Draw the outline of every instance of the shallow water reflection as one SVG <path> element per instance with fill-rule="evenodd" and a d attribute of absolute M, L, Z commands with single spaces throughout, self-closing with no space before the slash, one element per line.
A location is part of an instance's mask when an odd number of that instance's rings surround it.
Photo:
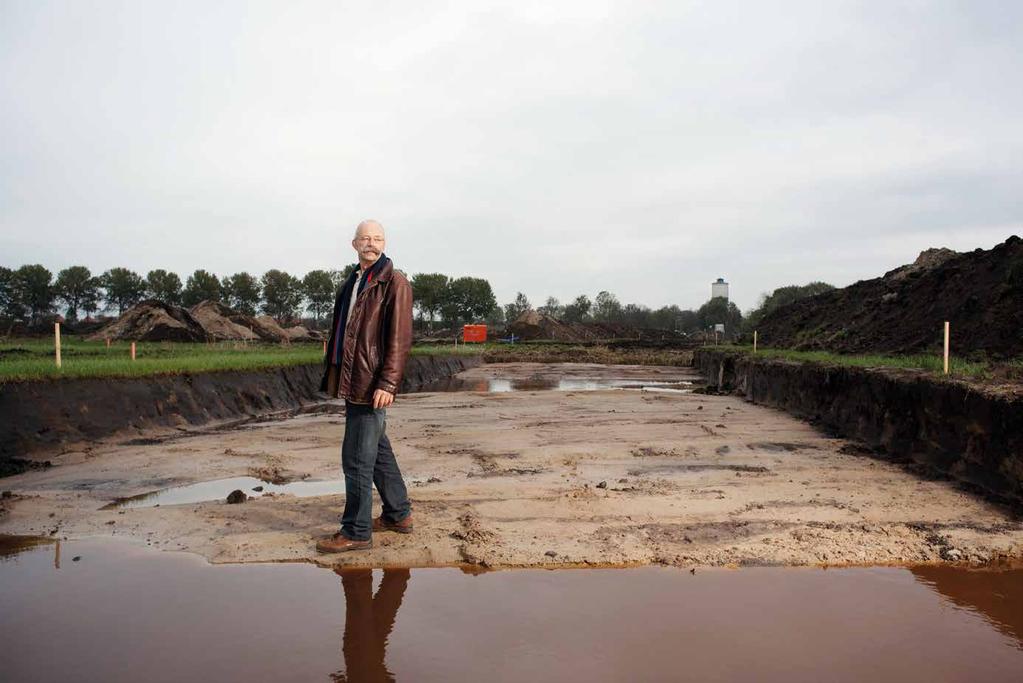
<path fill-rule="evenodd" d="M 345 624 L 342 646 L 345 668 L 330 675 L 333 681 L 395 681 L 394 675 L 387 668 L 385 663 L 387 642 L 392 630 L 410 578 L 410 569 L 384 569 L 377 593 L 373 595 L 373 570 L 365 568 L 336 571 L 341 577 L 345 603 Z"/>
<path fill-rule="evenodd" d="M 418 388 L 416 392 L 451 392 L 464 391 L 501 393 L 515 391 L 591 391 L 611 389 L 664 392 L 669 393 L 691 393 L 694 387 L 693 382 L 686 380 L 664 381 L 637 379 L 576 378 L 556 378 L 539 376 L 517 379 L 493 378 L 463 379 L 456 376 L 426 384 Z"/>
<path fill-rule="evenodd" d="M 910 570 L 919 582 L 931 587 L 956 606 L 973 611 L 981 615 L 1002 632 L 1013 638 L 1023 647 L 1023 593 L 1020 571 L 970 571 L 948 566 L 920 566 Z"/>
<path fill-rule="evenodd" d="M 233 490 L 241 490 L 249 497 L 259 497 L 266 494 L 290 494 L 299 497 L 317 496 L 344 493 L 344 484 L 342 480 L 324 480 L 298 481 L 281 484 L 274 484 L 254 477 L 242 476 L 205 481 L 148 492 L 115 500 L 101 509 L 131 508 L 193 503 L 215 500 L 224 500 Z"/>
<path fill-rule="evenodd" d="M 1023 597 L 1023 573 L 891 568 L 698 570 L 696 574 L 669 568 L 586 570 L 517 570 L 472 574 L 454 569 L 324 570 L 307 564 L 211 565 L 192 555 L 154 550 L 110 538 L 62 542 L 60 563 L 53 560 L 58 547 L 20 544 L 27 549 L 0 562 L 0 671 L 5 681 L 53 680 L 116 681 L 248 680 L 423 681 L 630 681 L 663 680 L 852 681 L 1019 680 L 1023 659 L 1019 635 L 1018 603 Z"/>

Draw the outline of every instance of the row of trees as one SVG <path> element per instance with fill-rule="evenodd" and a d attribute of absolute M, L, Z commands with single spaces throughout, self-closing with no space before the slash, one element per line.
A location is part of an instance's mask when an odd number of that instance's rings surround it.
<path fill-rule="evenodd" d="M 240 272 L 221 279 L 206 270 L 195 270 L 183 283 L 177 274 L 161 269 L 151 270 L 144 276 L 125 268 L 113 268 L 95 277 L 86 266 L 74 266 L 61 270 L 56 277 L 42 265 L 35 264 L 13 269 L 0 267 L 0 317 L 35 325 L 62 309 L 66 320 L 72 321 L 101 311 L 120 314 L 144 299 L 153 298 L 167 303 L 189 307 L 207 299 L 221 302 L 250 316 L 262 312 L 282 321 L 294 320 L 300 311 L 309 310 L 316 321 L 332 310 L 336 289 L 354 266 L 339 271 L 313 270 L 300 279 L 281 270 L 273 269 L 258 277 L 246 272 Z"/>
<path fill-rule="evenodd" d="M 300 279 L 282 270 L 272 269 L 258 277 L 244 271 L 222 278 L 200 268 L 188 276 L 184 284 L 177 274 L 156 268 L 143 276 L 125 268 L 113 268 L 95 277 L 85 265 L 62 269 L 55 278 L 44 266 L 36 264 L 13 269 L 0 267 L 0 317 L 33 324 L 43 321 L 61 306 L 69 322 L 100 311 L 121 313 L 147 297 L 188 308 L 208 298 L 250 315 L 263 312 L 282 322 L 294 320 L 303 311 L 308 311 L 317 322 L 330 314 L 338 288 L 355 268 L 354 263 L 340 270 L 312 270 Z M 567 322 L 601 322 L 693 333 L 724 323 L 727 335 L 750 330 L 771 311 L 792 301 L 833 289 L 828 283 L 814 282 L 807 285 L 783 287 L 765 295 L 745 319 L 735 304 L 723 298 L 713 298 L 694 311 L 671 305 L 655 309 L 636 303 L 621 304 L 614 294 L 602 290 L 592 300 L 584 293 L 565 305 L 551 295 L 536 311 Z M 440 273 L 419 273 L 411 278 L 419 324 L 431 326 L 439 320 L 446 326 L 483 320 L 492 325 L 508 324 L 533 307 L 527 296 L 519 291 L 513 301 L 500 307 L 488 280 L 471 276 L 452 278 Z"/>
<path fill-rule="evenodd" d="M 426 324 L 431 326 L 438 318 L 448 325 L 480 321 L 496 324 L 503 322 L 503 317 L 490 284 L 486 279 L 468 276 L 456 278 L 452 278 L 440 273 L 421 273 L 413 276 L 410 281 L 413 291 L 415 308 L 421 325 Z"/>
<path fill-rule="evenodd" d="M 708 330 L 718 324 L 725 325 L 726 335 L 733 336 L 740 333 L 751 333 L 765 316 L 776 309 L 798 300 L 833 290 L 834 286 L 817 280 L 806 285 L 793 285 L 781 287 L 768 294 L 762 294 L 756 307 L 744 317 L 737 305 L 724 298 L 712 298 L 696 310 L 681 309 L 676 305 L 665 306 L 655 310 L 641 304 L 621 304 L 615 295 L 607 291 L 600 291 L 592 301 L 585 294 L 564 305 L 555 297 L 548 297 L 543 305 L 535 308 L 539 312 L 567 322 L 597 322 L 620 323 L 635 327 L 671 330 L 687 334 Z M 514 321 L 522 312 L 533 308 L 527 297 L 519 291 L 514 301 L 504 306 L 504 317 L 509 322 Z"/>
<path fill-rule="evenodd" d="M 291 321 L 307 310 L 317 323 L 331 313 L 337 290 L 356 266 L 351 264 L 340 270 L 312 270 L 300 278 L 281 270 L 269 270 L 259 278 L 245 271 L 221 278 L 206 270 L 195 270 L 183 283 L 178 274 L 161 269 L 149 271 L 145 276 L 126 268 L 114 268 L 95 276 L 86 266 L 74 266 L 61 270 L 56 277 L 42 265 L 35 264 L 13 269 L 0 267 L 0 317 L 33 325 L 42 322 L 61 309 L 66 320 L 72 321 L 101 312 L 121 314 L 144 299 L 152 298 L 166 303 L 190 307 L 204 300 L 218 301 L 249 316 L 262 312 L 280 321 Z M 420 318 L 441 319 L 452 324 L 482 320 L 500 322 L 494 316 L 501 311 L 488 280 L 475 277 L 450 278 L 445 275 L 434 273 L 414 275 L 412 282 Z"/>
<path fill-rule="evenodd" d="M 654 310 L 642 304 L 621 304 L 615 295 L 607 291 L 600 291 L 593 300 L 584 294 L 563 305 L 553 296 L 547 298 L 545 304 L 535 309 L 539 312 L 567 322 L 598 322 L 619 323 L 631 326 L 671 330 L 690 333 L 705 329 L 717 323 L 724 323 L 729 330 L 738 330 L 742 320 L 741 312 L 734 304 L 722 299 L 713 299 L 695 311 L 682 309 L 675 304 Z M 513 323 L 523 312 L 534 308 L 526 295 L 518 291 L 515 300 L 502 306 L 498 306 L 489 283 L 481 278 L 452 278 L 439 273 L 416 274 L 411 281 L 414 291 L 417 314 L 421 324 L 426 325 L 439 321 L 445 326 L 476 320 L 484 320 L 491 324 Z"/>
<path fill-rule="evenodd" d="M 782 287 L 775 290 L 770 294 L 762 294 L 756 308 L 751 311 L 747 316 L 744 323 L 744 330 L 751 332 L 767 314 L 778 308 L 804 298 L 817 295 L 835 289 L 833 285 L 818 280 L 805 285 L 794 285 Z"/>
<path fill-rule="evenodd" d="M 728 331 L 738 331 L 742 323 L 742 315 L 736 305 L 723 298 L 712 299 L 696 310 L 682 309 L 675 304 L 653 309 L 642 304 L 630 303 L 623 305 L 613 293 L 601 290 L 592 301 L 587 295 L 580 295 L 564 306 L 556 297 L 549 296 L 543 305 L 535 308 L 539 312 L 567 322 L 593 322 L 616 323 L 637 327 L 669 330 L 688 334 L 707 329 L 718 323 L 725 324 Z M 515 320 L 521 313 L 533 307 L 525 295 L 519 291 L 514 302 L 504 305 L 504 315 L 508 322 Z"/>

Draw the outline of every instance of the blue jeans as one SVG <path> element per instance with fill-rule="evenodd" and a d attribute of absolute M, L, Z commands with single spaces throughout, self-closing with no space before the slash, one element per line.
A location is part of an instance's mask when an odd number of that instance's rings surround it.
<path fill-rule="evenodd" d="M 386 409 L 346 402 L 345 433 L 342 448 L 342 468 L 345 478 L 346 501 L 341 520 L 341 531 L 347 537 L 356 540 L 367 540 L 371 538 L 372 526 L 372 489 L 375 485 L 382 501 L 384 520 L 392 524 L 404 520 L 412 511 L 404 482 L 386 432 Z"/>

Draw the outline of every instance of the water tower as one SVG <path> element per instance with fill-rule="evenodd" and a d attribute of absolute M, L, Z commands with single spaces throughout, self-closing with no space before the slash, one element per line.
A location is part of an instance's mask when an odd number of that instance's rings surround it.
<path fill-rule="evenodd" d="M 712 289 L 711 294 L 712 299 L 720 297 L 729 300 L 729 284 L 722 278 L 718 278 L 711 286 Z"/>

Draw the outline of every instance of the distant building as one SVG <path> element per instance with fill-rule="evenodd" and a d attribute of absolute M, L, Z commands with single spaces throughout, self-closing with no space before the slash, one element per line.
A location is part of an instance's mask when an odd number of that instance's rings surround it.
<path fill-rule="evenodd" d="M 729 300 L 729 284 L 722 278 L 718 278 L 711 286 L 712 289 L 711 294 L 712 299 L 720 297 Z"/>

